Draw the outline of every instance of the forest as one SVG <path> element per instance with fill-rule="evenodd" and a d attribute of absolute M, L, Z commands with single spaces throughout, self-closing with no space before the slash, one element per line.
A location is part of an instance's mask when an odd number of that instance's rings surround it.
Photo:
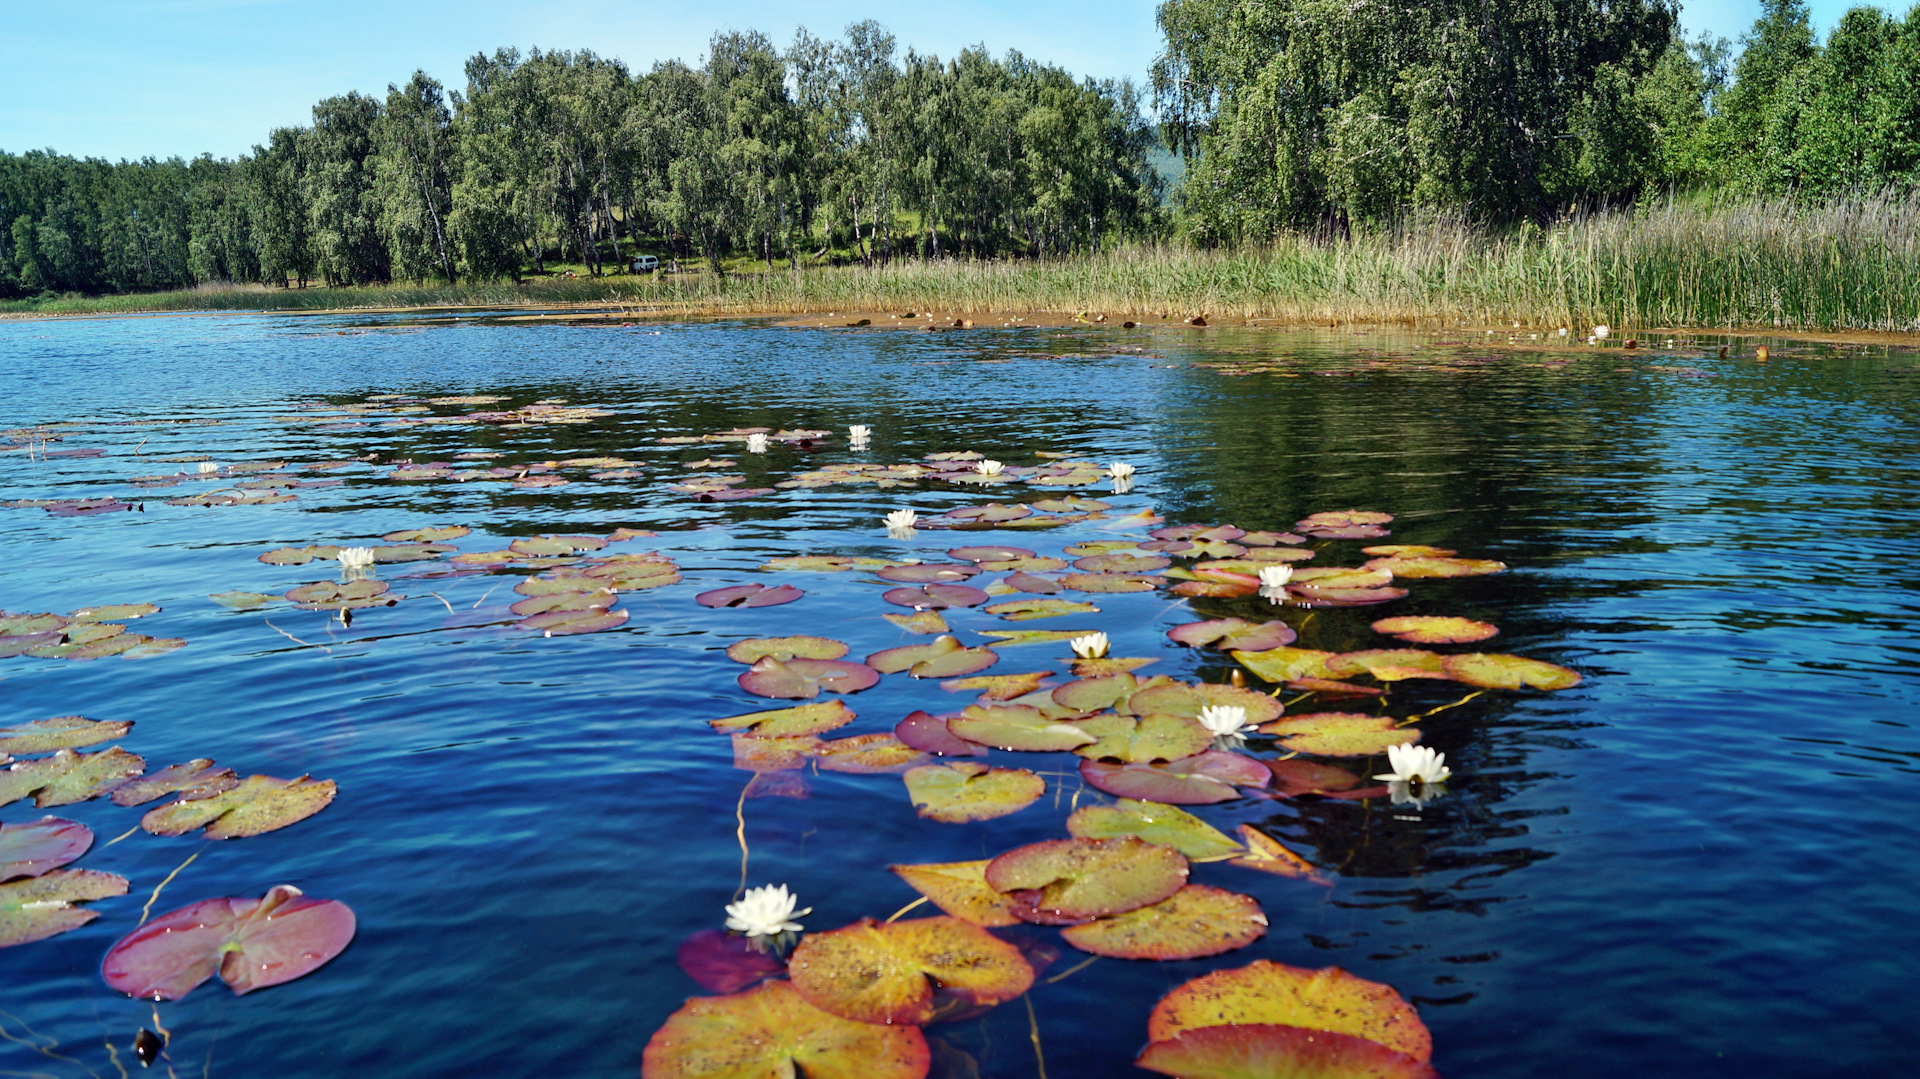
<path fill-rule="evenodd" d="M 467 61 L 464 88 L 451 91 L 423 71 L 379 97 L 352 92 L 316 103 L 308 126 L 274 129 L 246 156 L 109 162 L 42 151 L 0 152 L 0 297 L 127 293 L 246 281 L 284 287 L 503 280 L 566 272 L 614 274 L 638 253 L 712 272 L 906 260 L 1054 260 L 1145 240 L 1232 247 L 1396 229 L 1425 213 L 1510 231 L 1657 200 L 1815 199 L 1910 188 L 1920 176 L 1920 6 L 1901 20 L 1875 8 L 1855 8 L 1821 41 L 1801 0 L 1771 0 L 1741 44 L 1679 36 L 1677 7 L 1662 0 L 1392 0 L 1358 7 L 1324 0 L 1166 0 L 1158 15 L 1166 42 L 1148 85 L 1086 79 L 1018 54 L 964 48 L 952 60 L 906 51 L 876 22 L 855 23 L 836 41 L 801 32 L 783 49 L 758 32 L 716 34 L 700 67 L 666 61 L 641 74 L 592 52 L 502 50 Z M 1184 178 L 1171 185 L 1161 167 L 1169 150 L 1184 159 Z"/>

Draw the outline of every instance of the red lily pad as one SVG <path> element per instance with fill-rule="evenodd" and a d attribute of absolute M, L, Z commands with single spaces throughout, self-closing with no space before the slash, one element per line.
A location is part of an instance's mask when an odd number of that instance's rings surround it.
<path fill-rule="evenodd" d="M 1175 642 L 1197 648 L 1210 646 L 1223 651 L 1237 650 L 1260 651 L 1292 644 L 1297 638 L 1297 633 L 1283 622 L 1252 623 L 1238 618 L 1228 618 L 1183 624 L 1169 630 L 1167 636 Z"/>
<path fill-rule="evenodd" d="M 357 925 L 352 910 L 340 901 L 308 898 L 295 888 L 285 885 L 273 887 L 262 900 L 222 898 L 206 900 L 161 916 L 122 938 L 109 950 L 101 966 L 106 984 L 131 996 L 159 1000 L 178 999 L 217 973 L 237 996 L 304 977 L 339 955 L 352 940 Z"/>
<path fill-rule="evenodd" d="M 209 796 L 188 797 L 148 812 L 141 820 L 141 828 L 154 835 L 181 835 L 205 824 L 205 839 L 223 839 L 249 837 L 284 828 L 318 813 L 332 802 L 338 787 L 334 780 L 313 781 L 304 775 L 291 781 L 255 774 L 229 790 Z"/>
<path fill-rule="evenodd" d="M 1014 813 L 1030 805 L 1045 793 L 1046 780 L 1026 769 L 993 768 L 966 760 L 949 764 L 925 765 L 911 769 L 903 775 L 910 799 L 920 817 L 947 823 L 961 823 L 993 819 Z"/>
<path fill-rule="evenodd" d="M 1023 920 L 1040 924 L 1067 925 L 1137 909 L 1170 897 L 1186 884 L 1189 863 L 1178 851 L 1128 835 L 1109 839 L 1071 839 L 1046 841 L 1017 848 L 992 859 L 985 872 L 986 884 L 1000 892 L 1014 895 L 1016 912 Z"/>
<path fill-rule="evenodd" d="M 951 584 L 932 584 L 914 588 L 896 588 L 883 593 L 882 598 L 887 603 L 919 610 L 941 610 L 957 607 L 972 607 L 987 602 L 989 595 L 980 589 L 965 585 Z"/>
<path fill-rule="evenodd" d="M 37 877 L 77 860 L 92 846 L 94 836 L 91 830 L 79 823 L 48 816 L 36 821 L 9 825 L 0 822 L 0 882 L 22 877 Z"/>
<path fill-rule="evenodd" d="M 898 583 L 921 584 L 958 584 L 982 572 L 978 566 L 970 564 L 957 564 L 917 563 L 891 566 L 880 569 L 874 574 L 884 580 Z"/>
<path fill-rule="evenodd" d="M 1498 628 L 1492 624 L 1459 617 L 1443 616 L 1401 616 L 1374 621 L 1371 626 L 1375 631 L 1412 643 L 1427 644 L 1470 643 L 1488 639 L 1498 634 Z"/>
<path fill-rule="evenodd" d="M 525 618 L 515 624 L 517 628 L 537 631 L 546 636 L 570 635 L 602 631 L 615 628 L 628 622 L 629 614 L 625 609 L 607 609 L 594 607 L 582 610 L 558 610 Z"/>
<path fill-rule="evenodd" d="M 989 647 L 966 648 L 954 636 L 942 635 L 930 643 L 904 646 L 884 650 L 866 657 L 867 665 L 882 673 L 909 672 L 914 678 L 950 678 L 975 673 L 997 663 L 999 656 Z"/>
<path fill-rule="evenodd" d="M 822 741 L 813 747 L 810 754 L 822 770 L 861 775 L 899 774 L 927 762 L 925 754 L 901 741 L 890 733 L 876 733 Z"/>
<path fill-rule="evenodd" d="M 818 695 L 823 690 L 851 695 L 878 683 L 881 673 L 863 664 L 839 660 L 818 660 L 797 658 L 783 661 L 773 656 L 764 656 L 754 662 L 748 671 L 738 676 L 737 682 L 746 692 L 759 696 L 777 699 L 807 699 Z"/>
<path fill-rule="evenodd" d="M 942 516 L 960 522 L 999 523 L 1018 520 L 1031 516 L 1033 511 L 1025 506 L 1012 506 L 994 503 L 981 506 L 961 508 L 949 511 Z"/>
<path fill-rule="evenodd" d="M 1271 781 L 1271 772 L 1259 762 L 1243 755 L 1210 749 L 1195 756 L 1164 763 L 1120 763 L 1086 760 L 1080 764 L 1081 775 L 1088 783 L 1113 796 L 1178 805 L 1219 803 L 1242 797 L 1238 787 L 1266 787 Z"/>
<path fill-rule="evenodd" d="M 643 1052 L 643 1079 L 756 1079 L 760 1077 L 805 1075 L 809 1079 L 925 1079 L 931 1058 L 924 1036 L 916 1025 L 883 1026 L 844 1019 L 813 1006 L 789 981 L 771 980 L 743 992 L 717 997 L 691 998 L 654 1033 Z"/>
<path fill-rule="evenodd" d="M 1036 557 L 1036 552 L 1022 548 L 1007 546 L 967 546 L 952 549 L 947 552 L 950 557 L 973 563 L 1003 561 Z"/>
<path fill-rule="evenodd" d="M 571 591 L 555 592 L 532 596 L 512 604 L 509 609 L 514 614 L 522 618 L 558 612 L 604 612 L 610 609 L 618 597 L 611 591 L 603 589 L 595 591 Z"/>
<path fill-rule="evenodd" d="M 762 658 L 770 656 L 784 661 L 794 659 L 835 660 L 844 657 L 850 648 L 847 644 L 833 639 L 811 636 L 800 635 L 787 637 L 743 639 L 729 646 L 726 653 L 730 660 L 750 665 Z"/>
<path fill-rule="evenodd" d="M 217 767 L 212 760 L 202 758 L 167 767 L 153 773 L 124 782 L 112 789 L 110 796 L 115 805 L 132 806 L 146 803 L 170 794 L 181 794 L 181 800 L 192 800 L 209 796 L 233 789 L 240 782 L 231 768 Z"/>
<path fill-rule="evenodd" d="M 0 948 L 38 941 L 85 925 L 98 917 L 97 912 L 73 905 L 91 900 L 126 895 L 128 880 L 115 874 L 84 870 L 56 870 L 34 877 L 0 884 Z"/>
<path fill-rule="evenodd" d="M 1332 796 L 1344 796 L 1362 783 L 1361 777 L 1334 765 L 1295 758 L 1266 762 L 1275 779 L 1275 793 L 1285 797 L 1296 797 L 1309 794 Z"/>
<path fill-rule="evenodd" d="M 749 938 L 718 929 L 706 929 L 695 933 L 682 942 L 677 952 L 677 963 L 685 973 L 704 989 L 717 993 L 733 993 L 785 973 L 786 966 L 776 953 L 760 950 Z"/>
<path fill-rule="evenodd" d="M 1054 579 L 1027 572 L 1016 572 L 1008 576 L 1002 583 L 1019 592 L 1044 595 L 1056 594 L 1064 590 L 1065 586 Z"/>
<path fill-rule="evenodd" d="M 1121 959 L 1186 960 L 1221 954 L 1250 945 L 1264 935 L 1269 922 L 1253 897 L 1203 885 L 1188 884 L 1165 900 L 1138 909 L 1062 929 L 1062 938 L 1078 949 L 1098 955 Z"/>
<path fill-rule="evenodd" d="M 914 711 L 894 727 L 894 735 L 903 743 L 918 750 L 943 756 L 982 756 L 986 754 L 986 747 L 958 737 L 948 729 L 946 718 L 934 716 L 924 711 Z"/>
<path fill-rule="evenodd" d="M 1158 555 L 1140 555 L 1118 552 L 1092 555 L 1080 558 L 1074 564 L 1075 568 L 1088 573 L 1149 574 L 1171 566 L 1171 559 Z"/>
<path fill-rule="evenodd" d="M 1288 586 L 1288 594 L 1297 606 L 1309 608 L 1336 608 L 1374 605 L 1404 598 L 1409 594 L 1406 589 L 1394 587 L 1338 588 L 1307 584 Z"/>
<path fill-rule="evenodd" d="M 1392 987 L 1361 979 L 1339 968 L 1305 969 L 1260 959 L 1246 967 L 1216 971 L 1194 979 L 1172 990 L 1157 1003 L 1148 1021 L 1149 1039 L 1162 1042 L 1190 1030 L 1244 1024 L 1279 1024 L 1342 1034 L 1375 1042 L 1424 1064 L 1431 1057 L 1431 1036 L 1413 1008 Z"/>
<path fill-rule="evenodd" d="M 792 602 L 801 598 L 804 593 L 795 586 L 784 584 L 771 587 L 756 583 L 751 583 L 707 591 L 695 597 L 697 603 L 708 608 L 737 607 L 752 608 L 774 606 Z"/>
<path fill-rule="evenodd" d="M 1031 985 L 1035 974 L 1019 949 L 970 923 L 948 916 L 883 923 L 867 918 L 841 929 L 805 936 L 788 961 L 792 984 L 811 1004 L 841 1017 L 869 1024 L 924 1024 L 935 1016 L 935 985 L 950 994 L 967 997 L 970 1003 L 990 1005 L 1022 995 Z"/>
<path fill-rule="evenodd" d="M 1166 1040 L 1152 1042 L 1135 1061 L 1136 1067 L 1186 1079 L 1439 1079 L 1438 1073 L 1428 1064 L 1363 1038 L 1327 1031 L 1276 1024 L 1239 1024 L 1191 1029 Z"/>

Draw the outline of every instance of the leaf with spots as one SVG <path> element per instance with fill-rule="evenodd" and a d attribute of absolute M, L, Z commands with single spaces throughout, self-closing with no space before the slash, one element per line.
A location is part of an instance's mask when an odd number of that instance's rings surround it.
<path fill-rule="evenodd" d="M 141 827 L 151 834 L 167 836 L 181 835 L 204 825 L 207 840 L 249 837 L 284 828 L 315 815 L 332 802 L 338 786 L 333 780 L 314 781 L 304 775 L 292 781 L 254 774 L 229 790 L 208 797 L 184 799 L 150 811 L 141 819 Z"/>
<path fill-rule="evenodd" d="M 881 924 L 869 918 L 840 929 L 806 936 L 788 960 L 792 985 L 813 1005 L 848 1019 L 871 1024 L 923 1024 L 934 1018 L 936 985 L 948 994 L 966 997 L 971 1004 L 990 1005 L 1019 996 L 1031 986 L 1035 975 L 1019 949 L 960 919 L 946 916 Z"/>
<path fill-rule="evenodd" d="M 947 823 L 960 823 L 993 819 L 1009 815 L 1029 806 L 1045 793 L 1046 783 L 1043 778 L 1025 769 L 990 768 L 967 760 L 949 764 L 925 765 L 908 770 L 903 777 L 910 798 L 921 817 Z"/>
<path fill-rule="evenodd" d="M 1025 921 L 1041 924 L 1066 925 L 1136 909 L 1168 898 L 1187 883 L 1188 860 L 1174 849 L 1126 835 L 1108 839 L 1070 839 L 1045 841 L 1020 847 L 992 859 L 985 872 L 986 883 L 996 891 L 1012 895 L 1016 914 Z"/>
<path fill-rule="evenodd" d="M 1106 957 L 1127 959 L 1186 960 L 1221 954 L 1250 945 L 1266 933 L 1268 921 L 1253 897 L 1208 886 L 1188 884 L 1170 897 L 1152 905 L 1062 929 L 1062 938 L 1078 949 Z"/>

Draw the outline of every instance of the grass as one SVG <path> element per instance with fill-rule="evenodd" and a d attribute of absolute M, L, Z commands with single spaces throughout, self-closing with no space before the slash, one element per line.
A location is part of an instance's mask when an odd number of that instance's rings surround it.
<path fill-rule="evenodd" d="M 1485 230 L 1445 216 L 1410 221 L 1395 229 L 1336 241 L 1290 236 L 1260 248 L 1205 252 L 1178 245 L 1126 246 L 1098 255 L 1055 261 L 897 261 L 890 266 L 637 277 L 307 290 L 236 289 L 0 302 L 0 313 L 48 314 L 212 310 L 300 310 L 444 306 L 615 305 L 634 314 L 935 310 L 943 313 L 1099 311 L 1112 316 L 1189 316 L 1305 323 L 1501 324 L 1713 329 L 1920 333 L 1920 192 L 1887 191 L 1808 204 L 1764 199 L 1671 204 L 1573 217 L 1545 229 Z"/>

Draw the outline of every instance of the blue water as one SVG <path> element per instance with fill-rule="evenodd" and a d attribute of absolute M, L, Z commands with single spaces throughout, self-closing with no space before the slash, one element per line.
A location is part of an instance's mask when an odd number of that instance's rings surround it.
<path fill-rule="evenodd" d="M 0 499 L 120 496 L 145 512 L 54 518 L 38 509 L 0 509 L 0 609 L 66 612 L 89 604 L 152 601 L 164 608 L 131 630 L 185 640 L 180 652 L 144 660 L 0 660 L 0 725 L 75 712 L 136 728 L 120 743 L 155 767 L 198 756 L 260 774 L 335 778 L 339 799 L 296 826 L 247 840 L 132 836 L 75 865 L 126 875 L 131 891 L 80 931 L 0 952 L 0 1074 L 112 1076 L 149 1004 L 108 989 L 96 969 L 160 883 L 155 914 L 213 895 L 257 896 L 276 883 L 350 903 L 360 919 L 352 948 L 319 973 L 239 999 L 215 982 L 161 1007 L 179 1076 L 636 1076 L 646 1037 L 688 996 L 700 991 L 674 964 L 679 942 L 717 925 L 740 880 L 735 805 L 743 804 L 749 883 L 787 882 L 823 931 L 864 916 L 885 918 L 915 895 L 883 867 L 984 857 L 1059 835 L 1078 781 L 1013 817 L 952 826 L 917 819 L 894 776 L 808 776 L 809 797 L 739 800 L 747 775 L 703 720 L 773 706 L 740 692 L 722 648 L 739 637 L 818 632 L 848 642 L 854 658 L 908 640 L 864 574 L 760 574 L 770 556 L 827 553 L 937 558 L 949 545 L 993 541 L 1055 553 L 1068 542 L 1134 536 L 1096 522 L 1050 531 L 884 534 L 887 509 L 916 506 L 924 515 L 990 496 L 939 486 L 784 490 L 773 498 L 705 505 L 665 490 L 685 461 L 722 454 L 757 487 L 827 462 L 975 449 L 1017 465 L 1041 451 L 1129 460 L 1142 468 L 1114 515 L 1152 506 L 1169 520 L 1283 529 L 1309 512 L 1355 507 L 1395 513 L 1394 538 L 1502 560 L 1499 577 L 1407 582 L 1413 596 L 1388 607 L 1315 613 L 1302 645 L 1335 650 L 1382 646 L 1366 623 L 1384 613 L 1460 614 L 1498 623 L 1490 646 L 1572 666 L 1586 677 L 1558 694 L 1491 693 L 1422 722 L 1456 777 L 1422 812 L 1348 800 L 1242 801 L 1197 810 L 1221 828 L 1257 821 L 1321 867 L 1330 888 L 1211 864 L 1193 879 L 1256 896 L 1273 924 L 1264 940 L 1206 961 L 1157 964 L 1103 959 L 1056 982 L 1082 956 L 1035 929 L 1063 954 L 1032 992 L 1047 1077 L 1145 1075 L 1130 1068 L 1158 995 L 1200 972 L 1268 959 L 1338 967 L 1393 986 L 1421 1008 L 1445 1076 L 1893 1075 L 1912 1055 L 1920 590 L 1912 544 L 1920 523 L 1920 352 L 1775 342 L 1770 363 L 1745 349 L 1579 350 L 1562 355 L 1432 338 L 1122 329 L 981 329 L 947 334 L 785 329 L 756 323 L 634 327 L 370 317 L 160 317 L 0 324 L 0 429 L 72 421 L 55 449 L 102 448 L 102 457 L 0 455 Z M 421 566 L 383 566 L 380 575 L 409 598 L 341 626 L 323 612 L 230 612 L 210 592 L 277 592 L 328 576 L 325 567 L 271 567 L 256 557 L 274 547 L 378 537 L 400 527 L 465 523 L 475 552 L 540 532 L 660 533 L 623 546 L 672 553 L 682 584 L 623 596 L 624 628 L 588 636 L 538 638 L 506 626 L 510 579 L 487 576 L 406 581 Z M 388 465 L 328 472 L 346 482 L 275 506 L 170 507 L 211 484 L 142 490 L 127 481 L 184 467 L 155 457 L 204 454 L 218 461 L 443 460 L 470 449 L 504 454 L 501 463 L 608 454 L 643 461 L 644 478 L 543 488 L 387 481 Z M 374 394 L 549 397 L 618 414 L 576 427 L 364 426 L 282 422 Z M 1105 613 L 1015 626 L 1106 629 L 1118 655 L 1159 656 L 1148 672 L 1224 681 L 1228 664 L 1169 643 L 1196 608 L 1167 595 L 1095 596 Z M 1025 1008 L 929 1029 L 952 1077 L 1039 1075 Z M 777 449 L 765 459 L 659 439 L 747 426 L 877 429 L 871 451 Z M 885 731 L 909 711 L 966 702 L 930 684 L 893 676 L 849 701 L 860 718 L 836 736 Z M 697 606 L 693 594 L 726 584 L 790 580 L 808 592 L 800 603 L 737 611 Z M 93 827 L 101 845 L 137 823 L 104 799 L 55 811 Z M 1062 646 L 1009 647 L 998 670 L 1062 669 Z M 1460 687 L 1420 684 L 1395 694 L 1395 714 L 1457 699 Z M 995 761 L 1069 775 L 1074 759 L 997 753 Z M 992 615 L 953 611 L 960 631 L 1004 627 Z M 1319 562 L 1353 565 L 1359 543 L 1336 543 Z M 1004 487 L 990 497 L 1027 501 L 1059 492 Z M 42 814 L 16 802 L 0 822 Z"/>

